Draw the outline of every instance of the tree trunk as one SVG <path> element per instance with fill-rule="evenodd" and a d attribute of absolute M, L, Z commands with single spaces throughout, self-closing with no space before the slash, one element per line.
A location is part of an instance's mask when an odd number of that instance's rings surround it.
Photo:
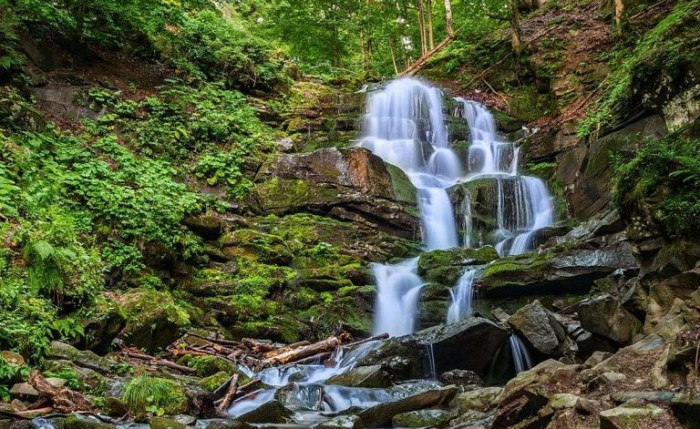
<path fill-rule="evenodd" d="M 452 16 L 451 1 L 449 0 L 445 0 L 444 3 L 445 7 L 446 21 L 446 28 L 447 36 L 451 38 L 454 37 L 453 26 L 453 20 Z"/>
<path fill-rule="evenodd" d="M 421 42 L 421 55 L 425 54 L 427 51 L 426 31 L 424 15 L 422 0 L 416 0 L 416 10 L 417 10 Z"/>
<path fill-rule="evenodd" d="M 616 30 L 620 35 L 622 32 L 622 21 L 625 11 L 625 7 L 624 0 L 615 0 L 615 22 Z"/>
<path fill-rule="evenodd" d="M 389 46 L 393 67 L 394 67 L 395 75 L 397 75 L 399 74 L 399 70 L 397 64 L 396 58 L 393 46 L 393 41 L 390 41 Z"/>
<path fill-rule="evenodd" d="M 522 34 L 520 26 L 520 12 L 519 12 L 517 0 L 507 0 L 510 11 L 510 20 L 511 35 L 512 45 L 513 51 L 517 60 L 519 60 L 523 50 Z"/>
<path fill-rule="evenodd" d="M 428 36 L 429 48 L 432 49 L 434 48 L 434 37 L 433 18 L 432 14 L 433 10 L 432 4 L 432 0 L 427 0 L 427 9 L 426 7 L 427 18 Z"/>

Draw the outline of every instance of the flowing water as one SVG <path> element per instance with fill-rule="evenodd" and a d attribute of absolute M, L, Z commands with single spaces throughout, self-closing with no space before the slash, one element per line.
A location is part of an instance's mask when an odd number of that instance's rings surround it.
<path fill-rule="evenodd" d="M 532 367 L 532 361 L 527 349 L 525 345 L 522 341 L 515 333 L 510 336 L 509 342 L 515 373 L 517 374 L 526 370 Z"/>
<path fill-rule="evenodd" d="M 456 287 L 450 290 L 452 301 L 447 313 L 447 323 L 450 324 L 459 322 L 459 321 L 472 315 L 473 309 L 473 286 L 476 270 L 471 267 L 467 268 L 458 281 Z"/>
<path fill-rule="evenodd" d="M 423 282 L 417 273 L 418 258 L 413 258 L 396 265 L 382 264 L 373 264 L 372 268 L 378 287 L 376 302 L 374 330 L 375 334 L 389 333 L 396 336 L 408 334 L 413 332 L 416 324 L 416 315 L 420 292 Z"/>

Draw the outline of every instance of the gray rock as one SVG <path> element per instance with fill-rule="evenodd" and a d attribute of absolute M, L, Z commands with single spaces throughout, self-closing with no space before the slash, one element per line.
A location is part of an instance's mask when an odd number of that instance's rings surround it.
<path fill-rule="evenodd" d="M 504 389 L 500 387 L 486 387 L 484 388 L 471 391 L 460 394 L 455 398 L 454 403 L 459 409 L 462 414 L 470 410 L 485 412 L 495 407 L 497 403 L 497 399 Z"/>
<path fill-rule="evenodd" d="M 532 347 L 544 355 L 549 356 L 559 356 L 567 354 L 570 348 L 568 344 L 568 339 L 564 328 L 548 310 L 537 300 L 521 308 L 509 318 L 509 322 L 518 333 L 527 340 Z"/>
<path fill-rule="evenodd" d="M 291 418 L 292 412 L 279 402 L 273 399 L 264 403 L 252 410 L 238 417 L 238 420 L 247 423 L 287 423 Z"/>
<path fill-rule="evenodd" d="M 602 411 L 599 416 L 601 428 L 611 429 L 661 428 L 671 429 L 683 427 L 674 415 L 670 411 L 652 404 L 626 404 L 609 410 Z"/>
<path fill-rule="evenodd" d="M 477 387 L 485 385 L 481 378 L 476 372 L 467 370 L 460 370 L 456 369 L 454 370 L 448 371 L 441 374 L 440 379 L 441 382 L 447 385 L 451 384 L 459 386 L 475 386 Z"/>

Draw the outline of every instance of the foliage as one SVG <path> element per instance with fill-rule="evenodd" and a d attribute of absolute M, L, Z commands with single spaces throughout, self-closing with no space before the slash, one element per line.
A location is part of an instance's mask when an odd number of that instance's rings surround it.
<path fill-rule="evenodd" d="M 657 142 L 648 142 L 633 159 L 618 165 L 614 188 L 615 201 L 623 215 L 630 216 L 646 201 L 651 201 L 656 209 L 651 213 L 668 237 L 695 236 L 700 232 L 700 199 L 696 191 L 700 185 L 700 139 L 696 136 L 691 136 L 680 133 L 672 135 Z"/>
<path fill-rule="evenodd" d="M 9 391 L 6 385 L 9 382 L 18 377 L 24 378 L 29 375 L 30 368 L 25 365 L 18 365 L 8 361 L 0 354 L 0 401 L 9 401 Z"/>
<path fill-rule="evenodd" d="M 182 410 L 184 404 L 186 405 L 187 400 L 186 396 L 181 387 L 173 381 L 157 377 L 143 376 L 138 376 L 129 381 L 124 387 L 122 399 L 132 412 L 136 414 L 142 414 L 149 412 L 160 415 L 165 414 L 172 414 Z"/>

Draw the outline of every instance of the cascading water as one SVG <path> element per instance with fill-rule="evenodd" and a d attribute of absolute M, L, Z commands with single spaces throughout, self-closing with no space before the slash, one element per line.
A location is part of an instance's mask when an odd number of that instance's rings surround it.
<path fill-rule="evenodd" d="M 509 342 L 515 373 L 517 374 L 531 368 L 533 366 L 532 361 L 525 345 L 522 341 L 515 333 L 510 336 Z"/>
<path fill-rule="evenodd" d="M 372 268 L 378 287 L 374 328 L 375 334 L 388 333 L 392 335 L 404 335 L 413 332 L 415 325 L 416 310 L 423 282 L 417 274 L 418 258 L 413 258 L 396 265 L 382 264 L 373 264 Z"/>
<path fill-rule="evenodd" d="M 544 183 L 540 178 L 518 175 L 519 149 L 512 143 L 503 141 L 497 134 L 495 120 L 492 114 L 478 103 L 458 98 L 462 106 L 457 113 L 466 119 L 470 127 L 471 139 L 468 156 L 468 167 L 469 173 L 462 181 L 467 182 L 478 179 L 496 180 L 497 198 L 497 207 L 495 215 L 496 229 L 488 234 L 496 238 L 496 250 L 503 256 L 519 254 L 534 248 L 533 238 L 536 231 L 553 223 L 553 205 Z M 473 219 L 471 211 L 471 197 L 468 192 L 463 203 L 464 221 L 464 230 L 470 234 L 465 237 L 465 248 L 473 245 L 472 241 Z"/>
<path fill-rule="evenodd" d="M 450 290 L 452 301 L 447 314 L 447 323 L 449 324 L 456 323 L 465 318 L 471 316 L 473 309 L 472 303 L 473 299 L 473 291 L 472 287 L 476 271 L 474 268 L 467 268 L 458 281 L 458 282 L 454 289 Z"/>

